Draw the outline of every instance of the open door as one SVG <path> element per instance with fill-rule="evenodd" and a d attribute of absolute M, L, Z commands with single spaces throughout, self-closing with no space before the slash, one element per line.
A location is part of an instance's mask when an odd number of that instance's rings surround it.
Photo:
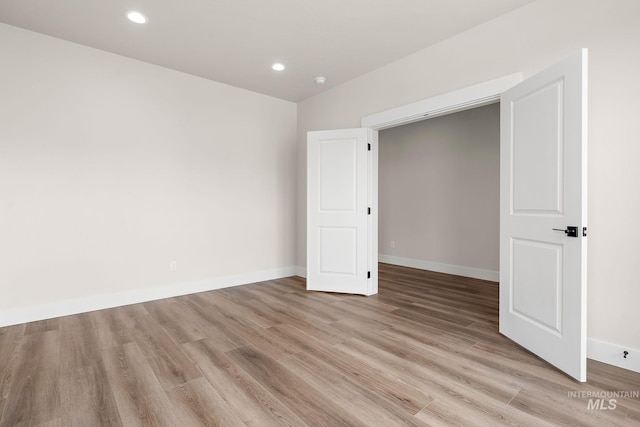
<path fill-rule="evenodd" d="M 372 295 L 377 293 L 377 132 L 370 129 L 345 129 L 339 130 L 308 132 L 307 144 L 307 290 Z"/>
<path fill-rule="evenodd" d="M 578 380 L 586 382 L 586 280 L 587 218 L 586 214 L 587 162 L 587 53 L 586 49 L 507 91 L 501 97 L 500 296 L 500 332 Z"/>

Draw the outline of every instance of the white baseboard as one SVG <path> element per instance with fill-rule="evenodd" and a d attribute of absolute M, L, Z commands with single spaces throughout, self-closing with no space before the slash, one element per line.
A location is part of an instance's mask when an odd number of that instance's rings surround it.
<path fill-rule="evenodd" d="M 640 349 L 636 349 L 605 342 L 592 338 L 588 338 L 587 343 L 587 357 L 590 359 L 633 371 L 640 373 Z M 624 357 L 624 351 L 628 351 L 627 358 Z"/>
<path fill-rule="evenodd" d="M 438 263 L 428 261 L 413 259 L 381 254 L 379 254 L 378 257 L 379 261 L 385 263 L 413 268 L 438 272 L 491 281 L 495 282 L 499 281 L 499 272 L 496 271 L 460 266 Z"/>
<path fill-rule="evenodd" d="M 277 269 L 260 271 L 232 276 L 220 277 L 196 281 L 121 292 L 110 294 L 85 297 L 19 308 L 0 310 L 0 327 L 53 318 L 150 301 L 235 286 L 298 275 L 298 267 L 286 267 Z"/>
<path fill-rule="evenodd" d="M 491 281 L 499 282 L 499 272 L 488 270 L 437 263 L 414 259 L 392 256 L 391 255 L 379 254 L 378 261 L 384 263 L 438 272 L 474 278 Z M 295 274 L 301 277 L 306 277 L 306 268 L 298 266 Z"/>

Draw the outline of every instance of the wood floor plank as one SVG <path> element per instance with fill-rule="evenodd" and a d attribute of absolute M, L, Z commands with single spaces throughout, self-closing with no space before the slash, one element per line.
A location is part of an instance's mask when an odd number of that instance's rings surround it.
<path fill-rule="evenodd" d="M 332 303 L 330 307 L 339 309 L 343 313 L 349 313 L 349 316 L 342 315 L 343 319 L 346 317 L 348 321 L 355 320 L 360 320 L 366 322 L 376 329 L 382 330 L 391 327 L 393 323 L 390 321 L 389 312 L 381 310 L 372 310 L 369 308 L 361 308 L 356 305 L 352 305 L 347 301 L 341 301 L 336 303 Z"/>
<path fill-rule="evenodd" d="M 501 345 L 507 342 L 506 338 L 494 332 L 472 329 L 470 327 L 473 323 L 466 326 L 453 322 L 442 320 L 436 315 L 428 315 L 423 312 L 419 313 L 405 309 L 401 309 L 390 313 L 397 317 L 400 324 L 412 323 L 417 324 L 426 329 L 432 328 L 463 338 L 478 342 L 480 341 L 492 345 Z"/>
<path fill-rule="evenodd" d="M 333 303 L 341 302 L 343 298 L 337 298 L 333 295 L 327 294 L 319 294 L 312 292 L 308 293 L 288 293 L 281 296 L 280 299 L 289 306 L 305 312 L 316 320 L 323 323 L 330 323 L 346 317 L 346 313 L 338 308 L 332 306 Z M 324 302 L 319 303 L 324 295 L 329 295 L 334 298 L 327 298 Z"/>
<path fill-rule="evenodd" d="M 280 298 L 284 294 L 299 292 L 304 291 L 305 284 L 295 283 L 286 280 L 285 279 L 281 279 L 263 282 L 260 282 L 264 285 L 259 288 L 260 292 L 268 294 L 276 298 Z M 254 287 L 248 291 L 252 293 L 255 289 Z"/>
<path fill-rule="evenodd" d="M 183 345 L 185 349 L 198 364 L 204 376 L 213 387 L 222 399 L 224 404 L 237 413 L 247 425 L 256 426 L 285 425 L 304 425 L 303 421 L 290 409 L 265 388 L 254 378 L 237 364 L 226 354 L 219 350 L 214 343 L 204 340 Z"/>
<path fill-rule="evenodd" d="M 249 310 L 261 318 L 266 320 L 269 323 L 262 326 L 268 329 L 268 327 L 297 320 L 287 308 L 281 309 L 276 309 L 272 306 L 264 303 L 256 293 L 252 293 L 253 297 L 245 300 L 241 303 Z"/>
<path fill-rule="evenodd" d="M 341 405 L 347 410 L 351 411 L 356 417 L 367 425 L 372 426 L 378 425 L 383 426 L 421 426 L 426 425 L 411 414 L 391 402 L 382 395 L 371 390 L 366 385 L 353 380 L 353 378 L 335 369 L 320 359 L 304 352 L 295 355 L 279 361 L 287 369 L 317 389 L 322 391 L 337 404 Z"/>
<path fill-rule="evenodd" d="M 350 307 L 358 307 L 362 308 L 371 312 L 391 312 L 401 307 L 397 304 L 393 303 L 388 303 L 381 300 L 378 295 L 374 295 L 364 298 L 358 295 L 355 295 L 348 298 L 345 297 L 342 301 L 348 303 Z"/>
<path fill-rule="evenodd" d="M 34 427 L 67 427 L 70 425 L 62 418 L 56 418 L 56 419 L 46 422 L 38 424 Z"/>
<path fill-rule="evenodd" d="M 234 332 L 237 328 L 234 325 L 228 324 L 224 316 L 218 313 L 216 309 L 209 305 L 200 305 L 192 300 L 182 301 L 183 306 L 194 313 L 192 314 L 197 317 L 202 324 L 202 331 L 205 335 L 205 339 L 216 342 L 217 346 L 224 351 L 235 349 L 249 344 L 242 336 Z"/>
<path fill-rule="evenodd" d="M 98 356 L 92 364 L 83 363 L 80 368 L 69 370 L 61 377 L 61 393 L 62 417 L 58 419 L 63 425 L 72 426 L 123 426 L 120 417 L 112 390 L 102 359 Z"/>
<path fill-rule="evenodd" d="M 162 426 L 173 426 L 178 425 L 171 408 L 171 403 L 140 350 L 134 341 L 123 345 L 103 350 L 103 358 L 108 379 L 111 386 L 120 418 L 125 426 L 149 425 Z"/>
<path fill-rule="evenodd" d="M 60 332 L 61 346 L 61 374 L 64 375 L 86 366 L 92 366 L 101 357 L 100 344 L 98 333 L 90 322 L 85 323 L 65 328 L 61 328 Z"/>
<path fill-rule="evenodd" d="M 507 403 L 520 390 L 516 386 L 496 382 L 489 378 L 479 378 L 474 373 L 471 366 L 459 365 L 453 361 L 433 360 L 429 353 L 424 354 L 406 352 L 405 357 L 401 357 L 357 339 L 353 339 L 336 347 L 371 367 L 383 368 L 397 379 L 435 398 L 443 394 L 455 396 L 469 396 L 470 402 L 475 393 L 499 402 Z"/>
<path fill-rule="evenodd" d="M 221 289 L 218 293 L 228 299 L 232 300 L 240 305 L 244 305 L 244 302 L 252 299 L 256 297 L 251 293 L 252 289 L 260 287 L 259 283 L 243 286 L 239 286 Z"/>
<path fill-rule="evenodd" d="M 136 326 L 136 318 L 140 316 L 149 315 L 141 304 L 135 304 L 133 305 L 96 311 L 89 313 L 89 317 L 96 330 L 99 342 L 100 348 L 105 349 L 133 342 L 132 332 Z"/>
<path fill-rule="evenodd" d="M 264 313 L 266 309 L 270 309 L 270 313 L 264 314 L 280 320 L 275 325 L 286 324 L 297 325 L 308 333 L 317 338 L 324 341 L 329 344 L 333 344 L 344 341 L 350 337 L 348 335 L 329 327 L 325 323 L 312 322 L 306 319 L 306 316 L 302 313 L 287 309 L 286 305 L 280 303 L 276 301 L 270 300 L 268 306 L 261 298 L 257 298 L 246 303 L 255 310 L 260 310 Z"/>
<path fill-rule="evenodd" d="M 388 329 L 398 341 L 403 339 L 409 342 L 418 342 L 436 348 L 440 348 L 447 351 L 451 351 L 458 349 L 470 348 L 476 344 L 475 337 L 464 336 L 444 330 L 429 326 L 421 325 L 409 322 L 400 323 L 396 322 L 392 328 Z"/>
<path fill-rule="evenodd" d="M 206 326 L 193 311 L 188 308 L 180 299 L 174 298 L 164 300 L 150 302 L 143 305 L 147 311 L 162 327 L 169 336 L 178 344 L 199 340 L 205 338 L 206 334 L 203 330 Z"/>
<path fill-rule="evenodd" d="M 499 331 L 499 322 L 497 316 L 493 319 L 488 319 L 480 320 L 476 321 L 467 327 L 470 330 L 488 331 L 493 332 Z"/>
<path fill-rule="evenodd" d="M 465 305 L 453 305 L 449 302 L 444 302 L 430 301 L 428 302 L 416 302 L 414 305 L 416 309 L 420 310 L 422 309 L 427 310 L 432 313 L 437 313 L 438 317 L 443 318 L 448 318 L 450 315 L 467 321 L 466 326 L 478 321 L 487 321 L 495 318 L 496 313 L 485 311 L 480 311 L 477 306 Z"/>
<path fill-rule="evenodd" d="M 238 411 L 226 404 L 225 400 L 219 395 L 217 390 L 208 381 L 203 378 L 199 378 L 171 389 L 167 392 L 168 396 L 172 403 L 176 418 L 180 426 L 192 426 L 192 425 L 229 427 L 240 426 L 244 427 L 246 425 L 240 416 Z"/>
<path fill-rule="evenodd" d="M 273 296 L 260 290 L 255 291 L 258 297 L 259 302 L 271 308 L 277 313 L 281 313 L 289 319 L 286 323 L 297 325 L 304 328 L 307 332 L 324 340 L 331 343 L 341 342 L 349 338 L 350 335 L 342 333 L 334 328 L 328 328 L 323 319 L 318 319 L 313 315 L 309 313 L 302 308 L 294 307 Z"/>
<path fill-rule="evenodd" d="M 417 414 L 415 417 L 432 426 L 458 426 L 462 427 L 473 426 L 512 426 L 535 427 L 554 427 L 556 425 L 534 417 L 528 417 L 523 421 L 518 421 L 502 416 L 492 416 L 487 411 L 472 404 L 464 399 L 448 396 L 441 396 Z M 504 411 L 507 407 L 503 404 L 499 411 Z"/>
<path fill-rule="evenodd" d="M 93 317 L 94 315 L 91 311 L 86 313 L 80 313 L 78 314 L 65 316 L 58 318 L 58 329 L 62 332 L 72 330 L 76 328 L 96 327 L 93 322 Z"/>
<path fill-rule="evenodd" d="M 238 337 L 248 345 L 253 345 L 259 348 L 270 357 L 276 360 L 289 355 L 294 354 L 300 350 L 295 344 L 282 339 L 272 334 L 267 330 L 257 325 L 250 321 L 245 321 L 239 318 L 232 312 L 225 309 L 215 309 L 208 316 L 215 319 L 217 316 L 224 325 L 225 335 L 233 337 L 235 341 Z"/>
<path fill-rule="evenodd" d="M 615 409 L 596 409 L 583 397 L 575 397 L 575 392 L 640 391 L 640 374 L 589 360 L 587 383 L 579 383 L 498 333 L 498 287 L 496 283 L 380 263 L 379 295 L 369 297 L 306 291 L 304 278 L 292 277 L 77 315 L 0 328 L 0 426 L 139 425 L 243 425 L 256 426 L 361 425 L 386 427 L 399 425 L 526 426 L 640 426 L 640 398 L 617 398 Z"/>
<path fill-rule="evenodd" d="M 59 329 L 59 325 L 60 319 L 58 318 L 51 319 L 47 319 L 33 322 L 26 324 L 25 335 L 27 335 L 45 332 L 57 330 Z"/>
<path fill-rule="evenodd" d="M 360 383 L 382 395 L 393 404 L 399 406 L 409 413 L 414 414 L 432 400 L 431 396 L 425 394 L 413 387 L 398 381 L 396 377 L 387 372 L 386 369 L 376 369 L 366 365 L 356 358 L 352 357 L 348 354 L 338 350 L 336 345 L 328 348 L 309 335 L 295 328 L 288 326 L 279 325 L 273 328 L 283 336 L 287 336 L 307 353 L 327 362 L 334 368 L 346 375 L 356 377 Z"/>
<path fill-rule="evenodd" d="M 435 400 L 441 402 L 437 406 L 447 402 L 459 411 L 466 411 L 465 417 L 472 419 L 475 413 L 478 420 L 485 419 L 487 425 L 509 424 L 528 425 L 544 424 L 530 415 L 516 410 L 509 406 L 509 402 L 518 390 L 514 385 L 494 381 L 490 375 L 483 378 L 473 374 L 473 366 L 462 366 L 448 358 L 439 358 L 435 364 L 432 357 L 418 353 L 398 357 L 354 339 L 344 344 L 338 346 L 368 364 L 374 366 L 385 366 L 388 371 L 399 380 L 435 397 Z M 427 422 L 435 421 L 424 413 L 417 417 Z M 433 404 L 429 403 L 426 407 L 428 413 L 433 413 Z M 456 367 L 459 372 L 447 368 L 447 362 Z M 453 421 L 461 414 L 452 414 L 451 419 Z"/>
<path fill-rule="evenodd" d="M 229 356 L 253 377 L 266 389 L 289 407 L 307 424 L 321 426 L 332 426 L 345 425 L 366 427 L 365 423 L 358 419 L 349 411 L 335 404 L 324 395 L 280 365 L 275 361 L 251 347 L 247 346 L 228 352 Z"/>
<path fill-rule="evenodd" d="M 627 417 L 626 420 L 628 425 L 631 426 L 640 426 L 640 411 L 629 409 L 627 413 Z"/>
<path fill-rule="evenodd" d="M 279 323 L 279 320 L 274 321 L 266 317 L 261 316 L 261 313 L 254 310 L 242 303 L 240 303 L 231 298 L 226 297 L 224 293 L 218 293 L 216 299 L 210 299 L 211 304 L 210 305 L 218 311 L 224 313 L 229 317 L 233 317 L 235 321 L 243 325 L 252 326 L 254 325 L 265 329 L 278 323 Z"/>
<path fill-rule="evenodd" d="M 449 349 L 438 346 L 427 345 L 422 342 L 405 340 L 403 336 L 398 336 L 393 329 L 384 331 L 380 336 L 363 341 L 353 340 L 345 344 L 365 352 L 369 347 L 377 351 L 382 350 L 385 356 L 409 362 L 409 372 L 421 370 L 428 366 L 430 378 L 434 379 L 438 378 L 443 384 L 459 383 L 485 395 L 506 403 L 510 401 L 521 388 L 521 385 L 507 378 L 496 379 L 496 371 L 468 361 L 465 357 Z"/>
<path fill-rule="evenodd" d="M 16 365 L 19 362 L 18 355 L 19 344 L 25 333 L 26 325 L 23 324 L 0 328 L 0 400 L 4 399 L 8 397 L 9 390 L 12 379 L 17 372 Z"/>
<path fill-rule="evenodd" d="M 165 390 L 201 377 L 202 375 L 195 365 L 171 339 L 162 327 L 152 319 L 151 315 L 139 316 L 137 325 L 133 332 L 134 340 L 141 352 L 146 358 L 148 364 L 154 373 L 156 377 Z"/>
<path fill-rule="evenodd" d="M 50 331 L 25 335 L 20 341 L 15 368 L 15 373 L 12 377 L 10 388 L 0 426 L 35 425 L 58 418 L 60 409 L 59 379 L 60 345 L 59 333 L 56 329 Z"/>
<path fill-rule="evenodd" d="M 480 343 L 476 343 L 471 350 L 462 350 L 467 359 L 508 375 L 512 380 L 524 385 L 535 385 L 540 387 L 553 389 L 558 388 L 569 390 L 581 390 L 590 385 L 577 382 L 531 353 L 513 343 L 504 343 L 501 349 L 497 346 L 490 346 Z"/>

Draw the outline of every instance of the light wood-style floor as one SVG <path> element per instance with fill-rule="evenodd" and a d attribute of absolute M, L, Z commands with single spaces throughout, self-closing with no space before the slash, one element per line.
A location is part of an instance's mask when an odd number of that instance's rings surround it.
<path fill-rule="evenodd" d="M 588 399 L 569 396 L 572 391 L 640 391 L 640 374 L 589 361 L 587 384 L 575 382 L 497 333 L 498 289 L 495 283 L 381 264 L 379 296 L 365 297 L 306 292 L 303 278 L 289 278 L 15 326 L 0 328 L 0 426 L 111 426 L 164 425 L 175 426 L 212 425 L 371 426 L 444 425 L 483 426 L 514 425 L 530 426 L 567 425 L 587 426 L 640 425 L 640 399 L 616 399 L 615 409 L 588 409 Z"/>

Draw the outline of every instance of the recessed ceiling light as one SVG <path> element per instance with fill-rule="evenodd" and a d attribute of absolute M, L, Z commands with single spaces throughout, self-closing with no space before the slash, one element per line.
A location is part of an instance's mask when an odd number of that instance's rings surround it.
<path fill-rule="evenodd" d="M 135 11 L 131 11 L 126 14 L 127 18 L 131 21 L 139 24 L 143 24 L 147 22 L 147 18 L 142 14 L 139 12 Z"/>
<path fill-rule="evenodd" d="M 314 79 L 316 84 L 321 85 L 325 83 L 326 82 L 326 78 L 321 76 L 319 76 Z"/>
<path fill-rule="evenodd" d="M 286 68 L 285 65 L 284 65 L 280 63 L 275 63 L 272 65 L 272 69 L 278 71 L 282 71 Z"/>

